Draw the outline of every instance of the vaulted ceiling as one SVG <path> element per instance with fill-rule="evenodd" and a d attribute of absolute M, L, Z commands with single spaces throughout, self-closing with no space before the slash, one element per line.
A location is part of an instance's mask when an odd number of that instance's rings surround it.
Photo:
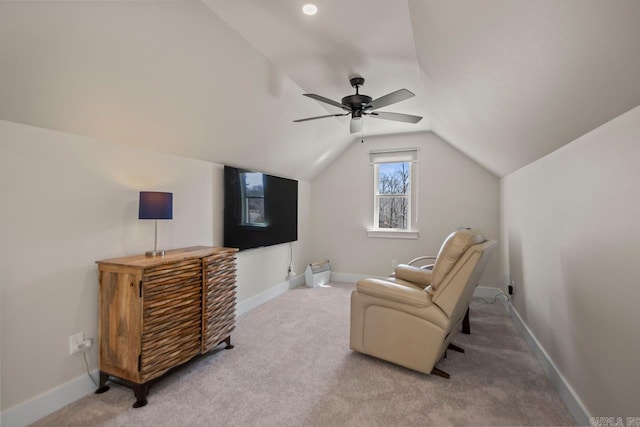
<path fill-rule="evenodd" d="M 315 93 L 337 101 L 354 92 L 348 81 L 349 74 L 361 74 L 366 80 L 361 92 L 376 98 L 400 88 L 410 89 L 417 97 L 386 107 L 382 110 L 424 116 L 418 125 L 365 118 L 364 135 L 431 130 L 500 177 L 539 158 L 640 104 L 640 2 L 636 0 L 464 0 L 315 0 L 319 10 L 315 17 L 301 14 L 301 0 L 204 0 L 200 1 L 0 2 L 0 119 L 77 134 L 111 142 L 135 145 L 220 163 L 230 164 L 311 180 L 352 143 L 347 116 L 293 124 L 294 119 L 341 112 L 337 108 L 303 97 L 302 93 Z"/>

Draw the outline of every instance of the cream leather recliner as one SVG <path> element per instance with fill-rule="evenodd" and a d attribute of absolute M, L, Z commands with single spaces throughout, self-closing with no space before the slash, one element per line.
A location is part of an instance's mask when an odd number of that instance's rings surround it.
<path fill-rule="evenodd" d="M 358 281 L 357 286 L 351 297 L 351 318 L 350 345 L 351 349 L 424 373 L 432 373 L 448 378 L 448 374 L 436 368 L 435 364 L 443 355 L 447 348 L 464 351 L 450 342 L 457 332 L 471 301 L 473 292 L 483 271 L 496 246 L 496 240 L 488 240 L 477 230 L 461 229 L 450 234 L 441 247 L 432 270 L 401 264 L 396 268 L 394 276 L 387 279 L 363 279 Z"/>

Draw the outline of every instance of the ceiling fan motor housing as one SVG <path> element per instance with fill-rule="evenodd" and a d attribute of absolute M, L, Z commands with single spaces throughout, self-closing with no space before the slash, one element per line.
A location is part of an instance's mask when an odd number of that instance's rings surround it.
<path fill-rule="evenodd" d="M 372 102 L 372 98 L 366 95 L 359 94 L 358 90 L 360 86 L 364 85 L 365 80 L 363 77 L 357 75 L 351 78 L 350 79 L 350 85 L 356 89 L 356 94 L 344 97 L 340 103 L 345 106 L 352 110 L 353 114 L 352 115 L 353 118 L 361 118 L 361 113 L 365 108 L 369 104 Z"/>
<path fill-rule="evenodd" d="M 372 102 L 372 98 L 366 95 L 358 94 L 354 94 L 356 95 L 352 95 L 344 97 L 341 102 L 344 106 L 349 107 L 352 111 L 362 110 L 369 104 Z"/>

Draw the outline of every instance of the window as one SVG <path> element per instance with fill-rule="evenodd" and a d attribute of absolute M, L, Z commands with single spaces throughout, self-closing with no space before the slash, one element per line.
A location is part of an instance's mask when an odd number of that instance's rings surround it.
<path fill-rule="evenodd" d="M 410 228 L 410 187 L 411 163 L 407 162 L 400 162 L 398 163 L 382 163 L 374 165 L 376 178 L 374 222 L 374 227 L 381 229 L 401 229 L 406 230 Z"/>
<path fill-rule="evenodd" d="M 417 148 L 410 149 L 375 151 L 370 151 L 370 162 L 373 166 L 374 184 L 374 198 L 373 227 L 368 232 L 369 237 L 417 238 L 418 234 L 416 230 L 415 223 L 417 212 L 414 202 L 416 198 L 415 184 L 416 182 L 415 173 L 417 169 Z"/>

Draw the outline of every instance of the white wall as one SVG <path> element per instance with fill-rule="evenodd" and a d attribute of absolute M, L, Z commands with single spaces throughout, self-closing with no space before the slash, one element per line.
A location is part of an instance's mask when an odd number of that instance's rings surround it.
<path fill-rule="evenodd" d="M 310 248 L 310 183 L 299 180 L 298 185 L 298 240 L 290 244 L 282 244 L 269 247 L 259 248 L 239 252 L 237 257 L 238 269 L 238 283 L 243 285 L 238 287 L 238 300 L 243 301 L 255 296 L 277 283 L 288 282 L 288 269 L 291 258 L 293 262 L 293 271 L 298 275 L 302 274 L 306 265 L 310 262 L 309 254 Z"/>
<path fill-rule="evenodd" d="M 640 393 L 640 341 L 638 337 L 638 303 L 640 296 L 638 265 L 640 254 L 640 107 L 637 107 L 543 158 L 507 176 L 502 179 L 502 282 L 504 287 L 511 279 L 516 281 L 516 291 L 512 304 L 582 403 L 590 416 L 638 416 L 638 397 Z"/>
<path fill-rule="evenodd" d="M 86 337 L 97 338 L 97 273 L 96 260 L 140 253 L 153 248 L 153 222 L 137 220 L 138 190 L 170 191 L 174 193 L 174 220 L 159 222 L 158 246 L 165 249 L 197 245 L 222 245 L 222 165 L 165 154 L 145 149 L 98 142 L 87 138 L 8 122 L 0 122 L 0 213 L 1 366 L 1 403 L 3 412 L 84 374 L 85 369 L 81 354 L 69 356 L 68 351 L 68 336 L 84 330 Z M 288 244 L 238 254 L 238 303 L 285 282 L 289 260 Z M 300 181 L 300 241 L 294 243 L 294 258 L 300 270 L 308 260 L 304 260 L 308 228 L 309 196 L 309 183 Z M 94 369 L 97 365 L 97 350 L 95 346 L 90 352 L 90 363 Z"/>
<path fill-rule="evenodd" d="M 413 134 L 387 135 L 366 138 L 363 144 L 358 138 L 343 154 L 312 182 L 312 256 L 315 261 L 326 259 L 331 261 L 333 271 L 343 273 L 385 276 L 392 271 L 392 258 L 404 263 L 419 255 L 435 255 L 445 237 L 456 227 L 469 226 L 483 230 L 490 238 L 498 239 L 499 229 L 499 179 L 431 132 Z M 419 238 L 415 240 L 372 238 L 367 237 L 366 229 L 373 225 L 373 167 L 369 163 L 369 151 L 377 149 L 407 148 L 418 147 L 418 224 Z M 481 284 L 492 286 L 498 283 L 498 257 L 494 256 L 481 280 Z"/>

